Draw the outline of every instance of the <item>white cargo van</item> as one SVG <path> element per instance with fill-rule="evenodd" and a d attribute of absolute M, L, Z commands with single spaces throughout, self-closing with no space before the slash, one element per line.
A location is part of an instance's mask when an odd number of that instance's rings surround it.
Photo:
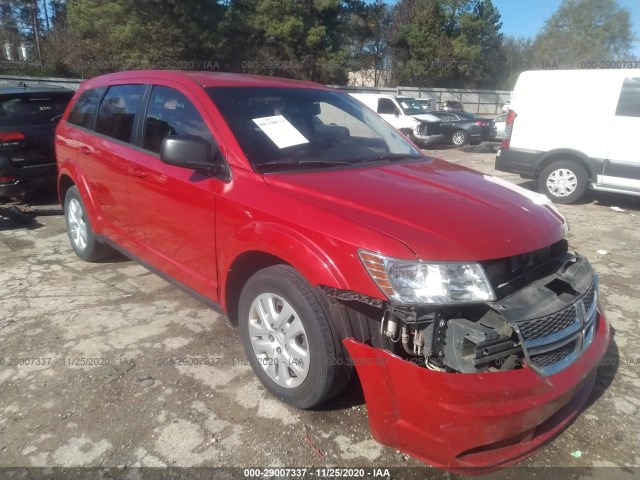
<path fill-rule="evenodd" d="M 514 90 L 507 119 L 504 140 L 496 158 L 496 169 L 537 179 L 539 191 L 558 203 L 570 203 L 579 199 L 589 187 L 598 190 L 640 195 L 640 150 L 637 139 L 640 135 L 640 70 L 548 70 L 523 72 L 519 77 Z"/>
<path fill-rule="evenodd" d="M 350 95 L 357 99 L 376 112 L 395 128 L 405 134 L 418 146 L 425 146 L 445 142 L 445 137 L 440 131 L 440 119 L 426 112 L 423 106 L 415 98 L 383 94 L 367 94 L 351 93 Z"/>

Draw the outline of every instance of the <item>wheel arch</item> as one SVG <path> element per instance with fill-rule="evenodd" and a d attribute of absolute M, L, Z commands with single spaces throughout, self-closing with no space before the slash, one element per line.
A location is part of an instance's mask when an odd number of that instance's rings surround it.
<path fill-rule="evenodd" d="M 60 204 L 64 207 L 65 197 L 67 192 L 71 187 L 76 186 L 83 201 L 93 228 L 96 233 L 100 233 L 102 226 L 102 217 L 87 182 L 85 178 L 75 164 L 71 164 L 67 163 L 64 169 L 59 172 L 57 187 Z"/>
<path fill-rule="evenodd" d="M 536 178 L 549 165 L 556 161 L 565 160 L 572 160 L 581 165 L 584 169 L 590 182 L 593 182 L 599 173 L 597 167 L 597 163 L 580 151 L 569 149 L 559 149 L 548 152 L 540 158 L 536 164 L 534 171 Z"/>
<path fill-rule="evenodd" d="M 59 176 L 58 183 L 58 195 L 59 203 L 64 206 L 65 197 L 68 190 L 72 187 L 76 185 L 72 178 L 68 174 L 63 174 Z"/>
<path fill-rule="evenodd" d="M 240 295 L 243 287 L 252 275 L 253 276 L 258 271 L 271 266 L 282 264 L 291 266 L 287 261 L 275 255 L 263 251 L 255 250 L 242 253 L 234 259 L 227 271 L 226 282 L 224 282 L 224 306 L 229 320 L 233 325 L 237 325 L 238 321 L 238 314 Z"/>

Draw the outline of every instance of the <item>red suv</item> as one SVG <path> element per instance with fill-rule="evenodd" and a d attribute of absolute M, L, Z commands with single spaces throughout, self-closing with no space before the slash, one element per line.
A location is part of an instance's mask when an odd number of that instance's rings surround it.
<path fill-rule="evenodd" d="M 237 327 L 254 372 L 271 393 L 296 408 L 312 408 L 339 392 L 357 374 L 362 384 L 374 437 L 427 462 L 454 470 L 469 467 L 485 469 L 517 462 L 553 436 L 579 412 L 594 384 L 596 365 L 608 346 L 609 326 L 598 308 L 598 279 L 587 259 L 568 250 L 566 220 L 545 197 L 522 189 L 507 182 L 428 157 L 372 111 L 345 93 L 316 84 L 235 74 L 138 71 L 106 75 L 84 82 L 57 127 L 56 142 L 60 194 L 72 247 L 87 262 L 105 258 L 114 247 L 226 314 Z"/>

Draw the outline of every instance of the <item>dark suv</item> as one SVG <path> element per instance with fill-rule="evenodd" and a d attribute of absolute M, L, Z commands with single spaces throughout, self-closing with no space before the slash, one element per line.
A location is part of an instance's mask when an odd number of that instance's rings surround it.
<path fill-rule="evenodd" d="M 57 121 L 75 92 L 67 88 L 48 85 L 21 85 L 0 87 L 0 197 L 10 197 L 27 192 L 46 185 L 55 186 L 57 174 L 54 150 L 54 132 Z"/>

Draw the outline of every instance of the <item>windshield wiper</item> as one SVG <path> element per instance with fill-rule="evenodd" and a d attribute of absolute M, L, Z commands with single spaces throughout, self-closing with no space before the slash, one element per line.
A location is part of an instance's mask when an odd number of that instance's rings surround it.
<path fill-rule="evenodd" d="M 362 160 L 355 163 L 371 163 L 381 161 L 396 161 L 406 159 L 419 159 L 425 157 L 415 155 L 403 154 L 395 154 L 391 153 L 389 154 L 381 155 L 379 156 Z"/>
<path fill-rule="evenodd" d="M 313 168 L 316 167 L 325 167 L 348 166 L 352 165 L 352 162 L 342 161 L 330 161 L 308 160 L 298 160 L 294 161 L 273 161 L 265 162 L 256 166 L 261 170 L 266 167 L 280 167 L 284 168 L 301 167 L 301 166 Z"/>

